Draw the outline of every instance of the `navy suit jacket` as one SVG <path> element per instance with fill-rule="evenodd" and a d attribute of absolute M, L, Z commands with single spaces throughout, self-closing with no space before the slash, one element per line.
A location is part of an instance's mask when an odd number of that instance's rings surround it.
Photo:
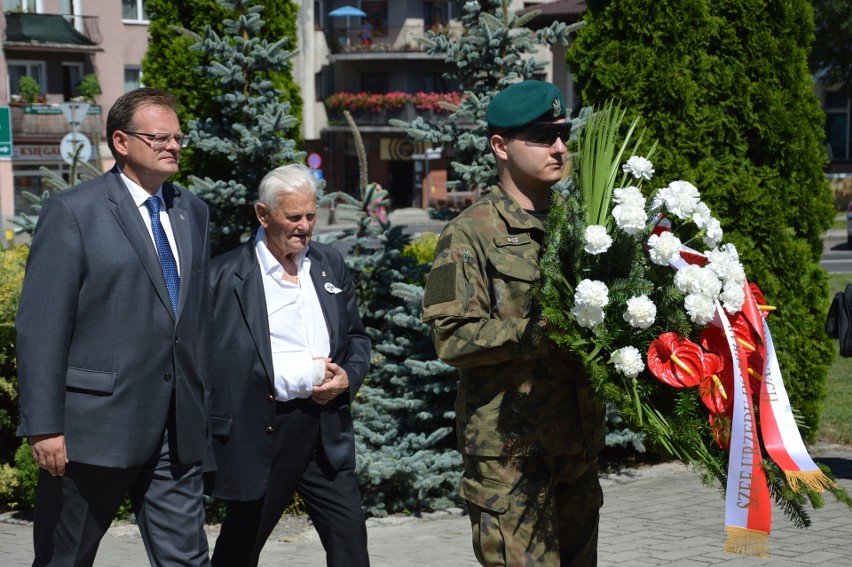
<path fill-rule="evenodd" d="M 160 443 L 173 393 L 175 398 L 177 460 L 185 464 L 201 462 L 207 447 L 209 392 L 207 369 L 209 349 L 209 242 L 207 205 L 189 192 L 165 182 L 163 193 L 180 260 L 180 295 L 177 317 L 173 313 L 156 248 L 137 208 L 117 169 L 50 197 L 42 209 L 31 245 L 16 322 L 20 417 L 18 436 L 64 432 L 69 461 L 116 468 L 127 468 L 145 463 Z"/>
<path fill-rule="evenodd" d="M 265 492 L 274 450 L 274 435 L 269 434 L 275 419 L 274 378 L 267 310 L 261 272 L 253 240 L 211 260 L 211 293 L 213 304 L 213 344 L 211 367 L 213 390 L 211 420 L 216 467 L 212 495 L 219 498 L 244 501 L 260 499 Z M 329 463 L 334 470 L 355 466 L 354 434 L 350 407 L 369 369 L 371 346 L 360 318 L 352 281 L 341 254 L 330 246 L 311 241 L 308 256 L 312 262 L 310 272 L 330 334 L 330 359 L 346 370 L 351 390 L 320 406 L 320 429 L 322 446 Z M 327 282 L 340 289 L 340 294 L 326 291 Z"/>

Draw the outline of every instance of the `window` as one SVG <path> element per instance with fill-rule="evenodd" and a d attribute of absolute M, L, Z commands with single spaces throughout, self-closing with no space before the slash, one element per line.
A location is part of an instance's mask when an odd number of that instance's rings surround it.
<path fill-rule="evenodd" d="M 146 4 L 146 0 L 122 0 L 122 18 L 126 21 L 147 21 Z"/>
<path fill-rule="evenodd" d="M 43 61 L 24 61 L 8 60 L 9 93 L 14 94 L 19 94 L 18 82 L 22 77 L 27 76 L 33 78 L 39 85 L 43 93 L 47 91 L 46 86 L 46 63 Z"/>
<path fill-rule="evenodd" d="M 383 73 L 363 73 L 361 76 L 361 91 L 371 93 L 384 94 L 388 92 L 388 75 Z"/>
<path fill-rule="evenodd" d="M 66 62 L 62 62 L 62 82 L 64 100 L 68 100 L 79 95 L 78 86 L 83 76 L 83 63 Z"/>
<path fill-rule="evenodd" d="M 315 28 L 320 29 L 324 29 L 325 17 L 325 2 L 322 0 L 314 0 L 314 24 Z"/>
<path fill-rule="evenodd" d="M 12 12 L 22 12 L 41 13 L 43 9 L 42 0 L 5 0 L 4 3 L 5 7 L 5 11 Z"/>
<path fill-rule="evenodd" d="M 141 75 L 142 77 L 141 67 L 137 66 L 125 66 L 124 73 L 124 92 L 128 92 L 136 89 L 142 86 Z"/>
<path fill-rule="evenodd" d="M 830 160 L 847 160 L 852 159 L 852 148 L 850 148 L 850 134 L 852 134 L 852 122 L 849 117 L 852 113 L 852 99 L 839 92 L 826 92 L 824 108 L 827 117 L 826 126 L 826 134 Z"/>
<path fill-rule="evenodd" d="M 435 30 L 440 26 L 445 26 L 449 23 L 450 17 L 450 3 L 446 0 L 426 0 L 423 2 L 424 12 L 424 23 L 426 28 Z"/>
<path fill-rule="evenodd" d="M 446 93 L 458 90 L 458 81 L 454 79 L 449 79 L 444 77 L 444 73 L 424 73 L 423 78 L 423 92 L 430 93 Z"/>
<path fill-rule="evenodd" d="M 325 95 L 324 97 L 325 89 L 324 73 L 321 71 L 315 74 L 315 100 L 318 102 L 324 101 Z"/>
<path fill-rule="evenodd" d="M 365 0 L 361 2 L 360 9 L 368 15 L 361 20 L 361 23 L 365 22 L 369 22 L 373 29 L 373 36 L 387 36 L 388 10 L 388 3 L 384 1 L 367 1 Z"/>

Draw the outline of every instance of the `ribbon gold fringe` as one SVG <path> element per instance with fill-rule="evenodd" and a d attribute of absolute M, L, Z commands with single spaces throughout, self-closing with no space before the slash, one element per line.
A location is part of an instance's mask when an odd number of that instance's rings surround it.
<path fill-rule="evenodd" d="M 734 526 L 726 526 L 727 538 L 724 551 L 728 553 L 764 558 L 769 558 L 768 547 L 769 534 L 767 533 Z"/>
<path fill-rule="evenodd" d="M 808 471 L 784 471 L 788 482 L 792 490 L 799 493 L 799 483 L 803 484 L 812 491 L 818 492 L 822 492 L 826 489 L 835 488 L 836 484 L 820 470 L 812 470 Z"/>

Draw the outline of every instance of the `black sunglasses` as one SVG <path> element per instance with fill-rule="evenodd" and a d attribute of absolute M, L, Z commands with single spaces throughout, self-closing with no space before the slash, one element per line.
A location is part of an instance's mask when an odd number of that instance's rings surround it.
<path fill-rule="evenodd" d="M 509 138 L 523 135 L 525 140 L 531 143 L 553 145 L 559 137 L 566 145 L 570 137 L 571 127 L 571 122 L 542 124 L 512 129 L 503 132 L 502 136 Z"/>

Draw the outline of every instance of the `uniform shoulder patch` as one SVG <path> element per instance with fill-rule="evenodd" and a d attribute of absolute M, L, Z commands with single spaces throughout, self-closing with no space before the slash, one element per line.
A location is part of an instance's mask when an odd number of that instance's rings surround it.
<path fill-rule="evenodd" d="M 423 301 L 424 307 L 450 301 L 456 299 L 455 295 L 456 283 L 456 273 L 459 265 L 455 263 L 448 263 L 433 269 L 428 276 Z"/>

